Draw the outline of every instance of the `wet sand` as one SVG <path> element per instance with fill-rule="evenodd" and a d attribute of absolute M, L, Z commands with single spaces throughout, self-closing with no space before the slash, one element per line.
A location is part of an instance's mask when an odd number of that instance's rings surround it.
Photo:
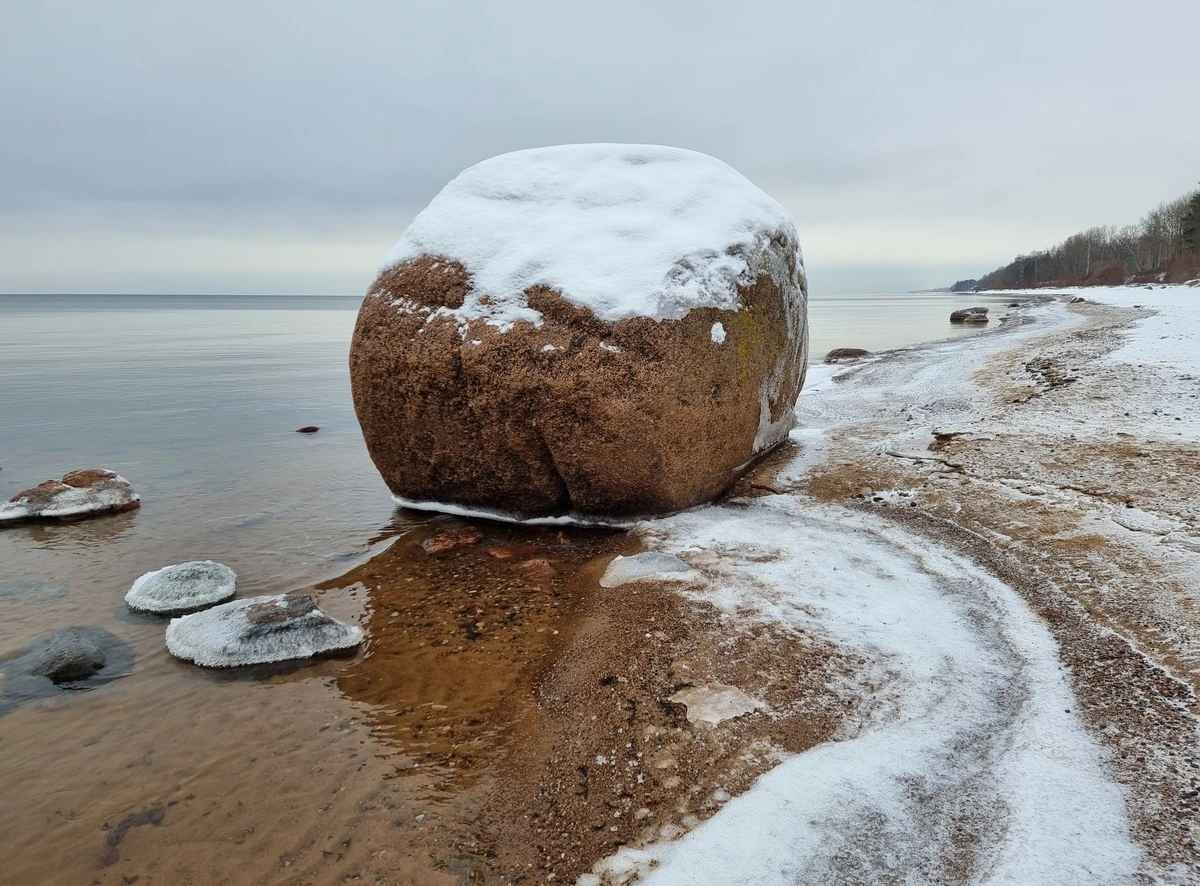
<path fill-rule="evenodd" d="M 363 880 L 388 883 L 566 882 L 620 845 L 645 837 L 669 836 L 709 816 L 785 753 L 800 751 L 830 736 L 846 704 L 824 686 L 847 666 L 827 646 L 783 629 L 729 624 L 709 607 L 689 602 L 675 587 L 650 582 L 604 591 L 596 581 L 612 556 L 641 548 L 629 533 L 543 530 L 477 522 L 481 541 L 432 555 L 420 543 L 468 523 L 438 517 L 405 533 L 380 554 L 345 575 L 315 586 L 323 609 L 365 625 L 369 640 L 356 656 L 301 665 L 225 672 L 196 669 L 171 659 L 162 648 L 162 620 L 125 614 L 118 598 L 108 602 L 138 657 L 133 675 L 92 692 L 63 692 L 0 717 L 0 775 L 6 788 L 0 811 L 0 852 L 9 860 L 0 881 L 16 883 L 326 883 Z M 681 687 L 710 682 L 737 685 L 771 708 L 713 727 L 688 723 L 685 706 L 667 701 Z M 797 699 L 798 682 L 811 689 Z"/>

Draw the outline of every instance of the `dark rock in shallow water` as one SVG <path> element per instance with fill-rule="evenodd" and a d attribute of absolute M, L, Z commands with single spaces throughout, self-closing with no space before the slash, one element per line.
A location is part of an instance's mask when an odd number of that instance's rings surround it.
<path fill-rule="evenodd" d="M 950 318 L 950 323 L 988 323 L 988 308 L 984 307 L 973 307 L 952 312 Z"/>
<path fill-rule="evenodd" d="M 34 675 L 46 677 L 56 684 L 85 680 L 103 668 L 108 659 L 101 648 L 86 637 L 74 631 L 63 631 L 53 636 L 40 651 L 36 662 L 29 672 Z"/>
<path fill-rule="evenodd" d="M 54 696 L 68 689 L 92 689 L 132 672 L 135 656 L 132 648 L 107 630 L 92 626 L 82 626 L 62 629 L 40 637 L 19 654 L 1 662 L 0 669 L 4 679 L 0 683 L 0 716 L 28 701 Z"/>
<path fill-rule="evenodd" d="M 68 472 L 59 480 L 48 480 L 35 487 L 18 492 L 6 503 L 0 504 L 0 526 L 34 520 L 71 521 L 130 510 L 140 506 L 140 498 L 128 481 L 113 472 L 102 469 L 88 469 Z"/>
<path fill-rule="evenodd" d="M 363 629 L 333 619 L 318 608 L 311 596 L 280 594 L 230 602 L 205 611 L 173 619 L 166 630 L 166 646 L 171 655 L 208 667 L 235 667 L 310 658 L 355 649 L 363 640 Z"/>
<path fill-rule="evenodd" d="M 55 582 L 36 580 L 6 579 L 0 581 L 0 602 L 16 602 L 28 604 L 43 604 L 63 599 L 68 595 L 69 589 L 66 584 Z"/>
<path fill-rule="evenodd" d="M 234 596 L 236 589 L 236 573 L 228 567 L 212 561 L 192 561 L 165 567 L 143 575 L 136 580 L 124 598 L 131 609 L 163 615 L 179 615 L 197 611 L 227 600 Z"/>
<path fill-rule="evenodd" d="M 318 432 L 321 428 L 318 426 L 309 425 L 297 429 L 297 433 L 309 434 Z"/>
<path fill-rule="evenodd" d="M 870 351 L 859 348 L 847 348 L 835 348 L 825 355 L 823 362 L 827 364 L 831 364 L 856 360 L 870 355 Z"/>

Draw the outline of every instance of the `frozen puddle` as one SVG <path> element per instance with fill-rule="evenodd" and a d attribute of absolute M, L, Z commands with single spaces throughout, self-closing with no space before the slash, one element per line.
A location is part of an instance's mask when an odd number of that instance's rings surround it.
<path fill-rule="evenodd" d="M 732 613 L 745 613 L 818 634 L 867 657 L 875 666 L 864 677 L 867 717 L 854 733 L 785 761 L 706 822 L 676 841 L 620 851 L 580 879 L 581 886 L 603 883 L 693 884 L 982 883 L 1126 884 L 1133 881 L 1143 858 L 1129 834 L 1122 793 L 1101 769 L 1102 750 L 1073 714 L 1075 703 L 1048 631 L 1013 590 L 965 560 L 873 517 L 786 496 L 770 496 L 737 508 L 708 508 L 653 523 L 654 545 L 664 552 L 704 549 L 706 583 L 694 593 Z"/>

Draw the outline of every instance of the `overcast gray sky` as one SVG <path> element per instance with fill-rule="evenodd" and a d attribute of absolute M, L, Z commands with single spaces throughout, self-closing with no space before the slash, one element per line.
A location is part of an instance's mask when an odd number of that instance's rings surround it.
<path fill-rule="evenodd" d="M 0 30 L 0 292 L 361 293 L 410 219 L 463 167 L 498 153 L 545 144 L 608 141 L 670 144 L 710 153 L 736 167 L 790 210 L 799 229 L 814 292 L 892 291 L 946 283 L 980 273 L 1092 224 L 1132 222 L 1159 201 L 1183 194 L 1200 179 L 1200 2 L 1193 0 L 991 2 L 773 2 L 498 0 L 487 2 L 167 2 L 50 3 L 8 0 Z"/>

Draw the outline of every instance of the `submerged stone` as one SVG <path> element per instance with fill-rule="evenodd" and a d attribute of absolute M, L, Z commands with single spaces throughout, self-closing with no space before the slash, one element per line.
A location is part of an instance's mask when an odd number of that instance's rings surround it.
<path fill-rule="evenodd" d="M 211 561 L 192 561 L 170 566 L 144 574 L 135 581 L 124 599 L 131 609 L 163 615 L 179 615 L 196 611 L 230 599 L 236 593 L 236 574 L 230 567 Z"/>
<path fill-rule="evenodd" d="M 131 673 L 135 656 L 131 647 L 107 630 L 92 626 L 79 626 L 61 629 L 39 637 L 17 655 L 0 662 L 0 714 L 6 713 L 25 702 L 53 696 L 72 688 L 94 688 Z"/>
<path fill-rule="evenodd" d="M 231 602 L 197 613 L 173 619 L 166 629 L 166 647 L 176 657 L 207 667 L 234 667 L 309 658 L 353 649 L 363 641 L 363 629 L 335 620 L 318 608 L 314 599 L 307 595 L 280 594 Z"/>

